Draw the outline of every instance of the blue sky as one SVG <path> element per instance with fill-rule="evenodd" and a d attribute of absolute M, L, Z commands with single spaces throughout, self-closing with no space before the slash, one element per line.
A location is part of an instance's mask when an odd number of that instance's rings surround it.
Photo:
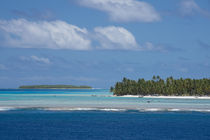
<path fill-rule="evenodd" d="M 163 78 L 170 76 L 177 78 L 181 77 L 188 78 L 197 78 L 210 77 L 210 2 L 207 0 L 151 0 L 144 1 L 136 0 L 45 0 L 28 1 L 30 0 L 0 0 L 0 88 L 14 88 L 20 85 L 45 84 L 61 84 L 84 85 L 90 85 L 94 87 L 107 88 L 124 77 L 135 79 L 142 78 L 149 79 L 154 75 L 159 75 Z"/>

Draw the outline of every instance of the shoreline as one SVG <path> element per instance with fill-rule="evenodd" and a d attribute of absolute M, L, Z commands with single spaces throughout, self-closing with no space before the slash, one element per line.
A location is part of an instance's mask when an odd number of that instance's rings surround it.
<path fill-rule="evenodd" d="M 210 99 L 210 96 L 144 96 L 132 95 L 128 95 L 118 96 L 114 95 L 114 97 L 123 97 L 138 98 L 155 98 L 170 99 Z"/>

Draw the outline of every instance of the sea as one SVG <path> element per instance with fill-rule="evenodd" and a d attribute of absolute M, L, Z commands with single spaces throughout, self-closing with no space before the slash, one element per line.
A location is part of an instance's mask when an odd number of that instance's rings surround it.
<path fill-rule="evenodd" d="M 177 140 L 210 140 L 210 99 L 173 99 L 151 98 L 116 97 L 106 89 L 0 89 L 0 140 L 142 140 Z"/>

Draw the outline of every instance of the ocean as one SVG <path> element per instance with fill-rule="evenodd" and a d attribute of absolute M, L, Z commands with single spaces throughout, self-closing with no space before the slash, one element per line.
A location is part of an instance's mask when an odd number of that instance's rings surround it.
<path fill-rule="evenodd" d="M 162 99 L 140 98 L 113 97 L 111 93 L 106 89 L 70 90 L 38 90 L 16 89 L 2 89 L 0 92 L 0 140 L 84 140 L 107 140 L 111 139 L 116 140 L 136 140 L 143 139 L 147 140 L 151 139 L 160 140 L 181 139 L 198 140 L 196 139 L 205 140 L 210 139 L 210 100 L 206 99 Z"/>

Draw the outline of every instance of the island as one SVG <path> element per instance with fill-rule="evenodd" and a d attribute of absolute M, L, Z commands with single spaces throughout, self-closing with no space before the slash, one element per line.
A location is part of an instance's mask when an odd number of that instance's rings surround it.
<path fill-rule="evenodd" d="M 18 87 L 21 89 L 92 89 L 92 87 L 90 86 L 80 85 L 82 86 L 67 85 L 25 85 Z"/>
<path fill-rule="evenodd" d="M 116 96 L 136 96 L 140 97 L 147 96 L 174 96 L 178 97 L 185 96 L 210 96 L 210 79 L 206 78 L 200 79 L 192 79 L 188 78 L 184 79 L 183 78 L 175 79 L 173 77 L 169 77 L 165 79 L 166 80 L 160 78 L 160 76 L 153 76 L 152 80 L 145 80 L 144 78 L 136 80 L 132 80 L 124 77 L 122 81 L 120 82 L 116 82 L 115 86 L 110 88 L 110 91 Z"/>

